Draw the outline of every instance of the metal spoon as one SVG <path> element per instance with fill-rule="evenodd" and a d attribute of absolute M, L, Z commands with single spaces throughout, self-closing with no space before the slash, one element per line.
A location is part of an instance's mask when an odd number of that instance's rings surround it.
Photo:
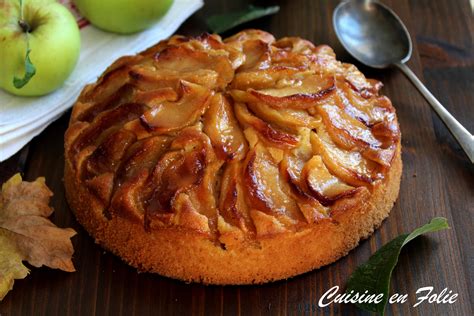
<path fill-rule="evenodd" d="M 405 63 L 410 59 L 412 51 L 412 45 L 409 33 L 401 20 L 392 10 L 378 2 L 369 0 L 356 0 L 354 1 L 344 1 L 337 6 L 333 14 L 333 23 L 337 37 L 348 52 L 361 63 L 374 68 L 386 68 L 390 66 L 394 66 L 400 69 L 412 82 L 436 112 L 462 147 L 473 164 L 474 162 L 474 136 L 453 117 L 430 92 L 416 76 Z"/>

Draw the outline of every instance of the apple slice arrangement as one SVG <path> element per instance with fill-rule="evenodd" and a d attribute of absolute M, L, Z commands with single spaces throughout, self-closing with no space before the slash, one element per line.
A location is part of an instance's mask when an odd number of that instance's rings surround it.
<path fill-rule="evenodd" d="M 0 0 L 0 76 L 0 88 L 15 95 L 24 96 L 41 96 L 52 92 L 60 87 L 70 75 L 74 69 L 78 61 L 81 43 L 81 37 L 75 18 L 67 8 L 55 0 Z M 84 0 L 75 0 L 74 2 L 81 14 L 94 25 L 104 30 L 117 33 L 134 33 L 148 28 L 167 12 L 174 0 L 143 0 L 132 2 L 126 0 L 106 1 Z"/>

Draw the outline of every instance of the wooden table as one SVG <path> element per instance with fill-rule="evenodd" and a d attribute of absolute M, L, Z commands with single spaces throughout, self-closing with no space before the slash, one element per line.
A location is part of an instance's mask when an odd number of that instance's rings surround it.
<path fill-rule="evenodd" d="M 422 97 L 402 74 L 397 70 L 376 71 L 360 67 L 367 75 L 382 80 L 386 86 L 382 91 L 390 97 L 397 109 L 402 132 L 404 170 L 400 195 L 390 216 L 376 233 L 344 258 L 329 266 L 292 279 L 259 286 L 233 286 L 225 287 L 188 284 L 151 274 L 141 274 L 98 246 L 76 222 L 65 200 L 63 182 L 63 134 L 66 129 L 70 112 L 66 113 L 17 154 L 0 165 L 0 182 L 21 170 L 28 181 L 44 175 L 49 186 L 54 192 L 52 205 L 56 211 L 51 219 L 60 227 L 74 227 L 78 234 L 74 239 L 76 273 L 66 273 L 46 268 L 34 269 L 25 280 L 16 281 L 14 288 L 0 304 L 0 315 L 103 315 L 194 314 L 205 315 L 302 314 L 333 315 L 365 314 L 352 305 L 333 304 L 323 310 L 316 305 L 322 294 L 334 285 L 345 286 L 348 276 L 377 249 L 396 236 L 427 222 L 435 216 L 445 216 L 448 220 L 452 229 L 420 238 L 409 244 L 403 251 L 392 279 L 391 293 L 409 293 L 409 303 L 387 306 L 388 315 L 473 315 L 474 279 L 473 225 L 474 205 L 474 168 L 450 134 Z M 393 0 L 385 1 L 407 25 L 414 43 L 413 55 L 409 65 L 447 109 L 470 131 L 474 131 L 474 20 L 469 1 L 437 0 Z M 326 43 L 334 48 L 340 60 L 354 62 L 344 51 L 336 38 L 331 22 L 332 12 L 338 1 L 312 0 L 280 0 L 281 11 L 277 15 L 246 24 L 243 28 L 259 28 L 270 31 L 277 37 L 292 35 L 304 37 L 316 43 Z M 206 6 L 184 24 L 178 33 L 194 35 L 206 30 L 204 18 L 212 14 L 243 8 L 248 1 L 228 1 L 206 0 Z M 433 286 L 438 293 L 446 287 L 460 294 L 454 305 L 423 304 L 413 309 L 416 289 L 424 286 Z"/>

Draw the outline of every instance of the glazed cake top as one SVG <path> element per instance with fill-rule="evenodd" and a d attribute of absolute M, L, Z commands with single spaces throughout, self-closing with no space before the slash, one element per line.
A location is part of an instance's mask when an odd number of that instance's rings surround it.
<path fill-rule="evenodd" d="M 275 234 L 300 230 L 368 198 L 374 185 L 381 183 L 391 166 L 400 135 L 395 111 L 388 98 L 379 94 L 380 82 L 368 79 L 352 65 L 337 61 L 331 48 L 325 45 L 315 46 L 309 41 L 294 37 L 283 38 L 277 41 L 271 34 L 257 30 L 247 30 L 224 40 L 217 35 L 205 34 L 195 38 L 174 36 L 137 55 L 120 58 L 93 84 L 86 87 L 74 107 L 69 129 L 66 134 L 66 158 L 71 161 L 77 177 L 93 193 L 106 218 L 118 216 L 142 223 L 147 230 L 173 228 L 196 231 L 213 237 L 225 235 L 241 238 L 261 238 Z"/>

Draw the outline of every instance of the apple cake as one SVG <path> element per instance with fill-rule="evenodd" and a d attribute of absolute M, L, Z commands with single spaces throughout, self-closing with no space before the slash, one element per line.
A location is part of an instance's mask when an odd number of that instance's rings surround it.
<path fill-rule="evenodd" d="M 261 283 L 291 277 L 331 263 L 345 255 L 364 238 L 368 237 L 389 213 L 398 195 L 402 168 L 400 134 L 395 110 L 388 98 L 380 94 L 381 82 L 367 78 L 353 65 L 337 61 L 333 50 L 325 45 L 316 46 L 302 38 L 288 37 L 277 40 L 271 34 L 257 30 L 246 30 L 224 40 L 217 35 L 204 34 L 197 37 L 173 36 L 136 55 L 123 57 L 114 62 L 95 83 L 86 86 L 74 106 L 65 139 L 65 184 L 68 201 L 78 220 L 98 243 L 141 271 L 148 271 L 186 281 L 213 284 L 238 284 Z"/>

